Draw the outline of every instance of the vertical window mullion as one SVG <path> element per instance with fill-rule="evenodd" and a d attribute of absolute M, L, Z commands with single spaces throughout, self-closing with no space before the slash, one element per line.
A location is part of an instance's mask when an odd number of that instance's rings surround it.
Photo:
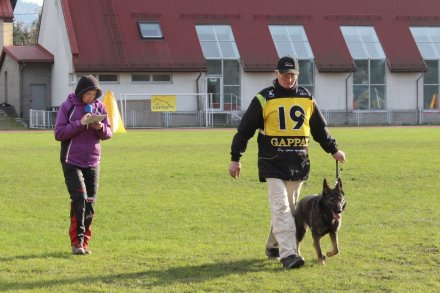
<path fill-rule="evenodd" d="M 436 96 L 437 100 L 437 109 L 439 109 L 440 107 L 439 99 L 440 99 L 439 95 L 440 93 L 440 65 L 439 67 L 440 60 L 437 60 L 437 66 L 439 73 L 439 80 L 437 80 L 437 98 Z M 434 107 L 435 109 L 435 104 Z"/>
<path fill-rule="evenodd" d="M 217 47 L 220 54 L 221 59 L 223 59 L 224 58 L 223 53 L 221 49 L 220 42 L 218 38 L 218 34 L 217 33 L 216 28 L 213 24 L 212 27 L 214 32 L 215 42 Z"/>
<path fill-rule="evenodd" d="M 369 92 L 368 99 L 368 109 L 371 110 L 371 94 L 372 96 L 371 89 L 371 59 L 368 59 L 368 94 Z"/>
<path fill-rule="evenodd" d="M 287 26 L 284 26 L 285 31 L 289 42 L 290 47 L 294 55 L 294 56 L 298 56 L 297 52 L 296 52 L 294 44 L 292 39 L 289 33 Z"/>

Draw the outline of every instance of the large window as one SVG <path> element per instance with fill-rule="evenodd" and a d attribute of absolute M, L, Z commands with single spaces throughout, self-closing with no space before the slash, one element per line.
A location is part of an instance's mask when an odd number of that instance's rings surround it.
<path fill-rule="evenodd" d="M 422 56 L 425 60 L 425 63 L 427 67 L 427 71 L 424 75 L 423 98 L 424 99 L 423 103 L 424 109 L 439 109 L 439 102 L 440 76 L 439 72 L 440 50 L 440 27 L 411 27 L 410 29 Z"/>
<path fill-rule="evenodd" d="M 196 29 L 205 59 L 239 59 L 239 54 L 232 31 L 229 25 L 197 25 Z"/>
<path fill-rule="evenodd" d="M 295 25 L 269 25 L 269 29 L 277 51 L 278 56 L 281 57 L 289 55 L 298 58 L 299 62 L 300 70 L 298 85 L 305 87 L 313 93 L 314 91 L 314 56 L 303 26 Z"/>
<path fill-rule="evenodd" d="M 239 110 L 241 105 L 240 94 L 241 90 L 240 81 L 240 64 L 239 62 L 240 56 L 230 25 L 197 25 L 196 29 L 201 47 L 207 64 L 206 84 L 207 92 L 211 95 L 210 108 L 218 110 Z"/>
<path fill-rule="evenodd" d="M 353 110 L 382 110 L 387 108 L 386 101 L 386 89 L 385 68 L 386 60 L 384 52 L 373 27 L 361 26 L 342 26 L 341 29 L 343 35 L 356 66 L 356 70 L 353 75 Z"/>

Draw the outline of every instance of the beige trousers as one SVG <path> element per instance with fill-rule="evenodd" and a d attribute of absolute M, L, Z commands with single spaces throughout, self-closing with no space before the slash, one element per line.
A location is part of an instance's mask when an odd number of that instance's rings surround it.
<path fill-rule="evenodd" d="M 269 200 L 271 212 L 271 224 L 266 246 L 268 248 L 279 248 L 280 257 L 281 259 L 293 254 L 297 254 L 296 235 L 295 236 L 296 231 L 294 219 L 292 213 L 294 211 L 297 199 L 299 195 L 303 181 L 284 181 L 280 179 L 272 178 L 266 178 L 268 186 Z"/>

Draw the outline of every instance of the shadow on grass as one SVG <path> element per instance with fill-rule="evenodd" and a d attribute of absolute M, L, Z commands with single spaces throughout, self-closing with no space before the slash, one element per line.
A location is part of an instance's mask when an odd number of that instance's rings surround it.
<path fill-rule="evenodd" d="M 0 257 L 0 262 L 4 262 L 18 260 L 38 259 L 50 258 L 54 258 L 67 259 L 71 258 L 71 255 L 64 252 L 58 252 L 54 253 L 41 254 L 29 255 L 24 255 L 5 257 Z"/>
<path fill-rule="evenodd" d="M 240 274 L 267 270 L 265 263 L 262 259 L 253 259 L 251 260 L 245 260 L 204 264 L 190 266 L 173 267 L 163 270 L 142 271 L 138 272 L 125 273 L 83 277 L 48 280 L 40 280 L 28 282 L 17 281 L 11 282 L 0 283 L 0 291 L 15 290 L 36 289 L 51 288 L 49 287 L 68 285 L 102 282 L 111 286 L 114 284 L 118 287 L 128 284 L 133 284 L 133 280 L 137 280 L 137 287 L 148 289 L 150 288 L 166 286 L 176 284 L 199 283 L 229 275 Z M 35 256 L 23 257 L 22 259 L 37 257 Z"/>

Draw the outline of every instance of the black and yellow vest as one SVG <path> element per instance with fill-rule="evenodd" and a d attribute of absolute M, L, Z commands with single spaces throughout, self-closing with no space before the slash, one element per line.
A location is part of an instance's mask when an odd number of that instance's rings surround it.
<path fill-rule="evenodd" d="M 313 98 L 305 88 L 298 87 L 292 96 L 284 96 L 284 91 L 271 90 L 270 88 L 262 91 L 256 97 L 260 101 L 264 123 L 264 129 L 260 130 L 258 138 L 259 150 L 259 158 L 260 180 L 265 181 L 260 177 L 271 178 L 277 178 L 285 180 L 303 180 L 307 179 L 309 172 L 309 163 L 307 150 L 311 134 L 309 121 L 314 109 L 314 105 Z"/>

